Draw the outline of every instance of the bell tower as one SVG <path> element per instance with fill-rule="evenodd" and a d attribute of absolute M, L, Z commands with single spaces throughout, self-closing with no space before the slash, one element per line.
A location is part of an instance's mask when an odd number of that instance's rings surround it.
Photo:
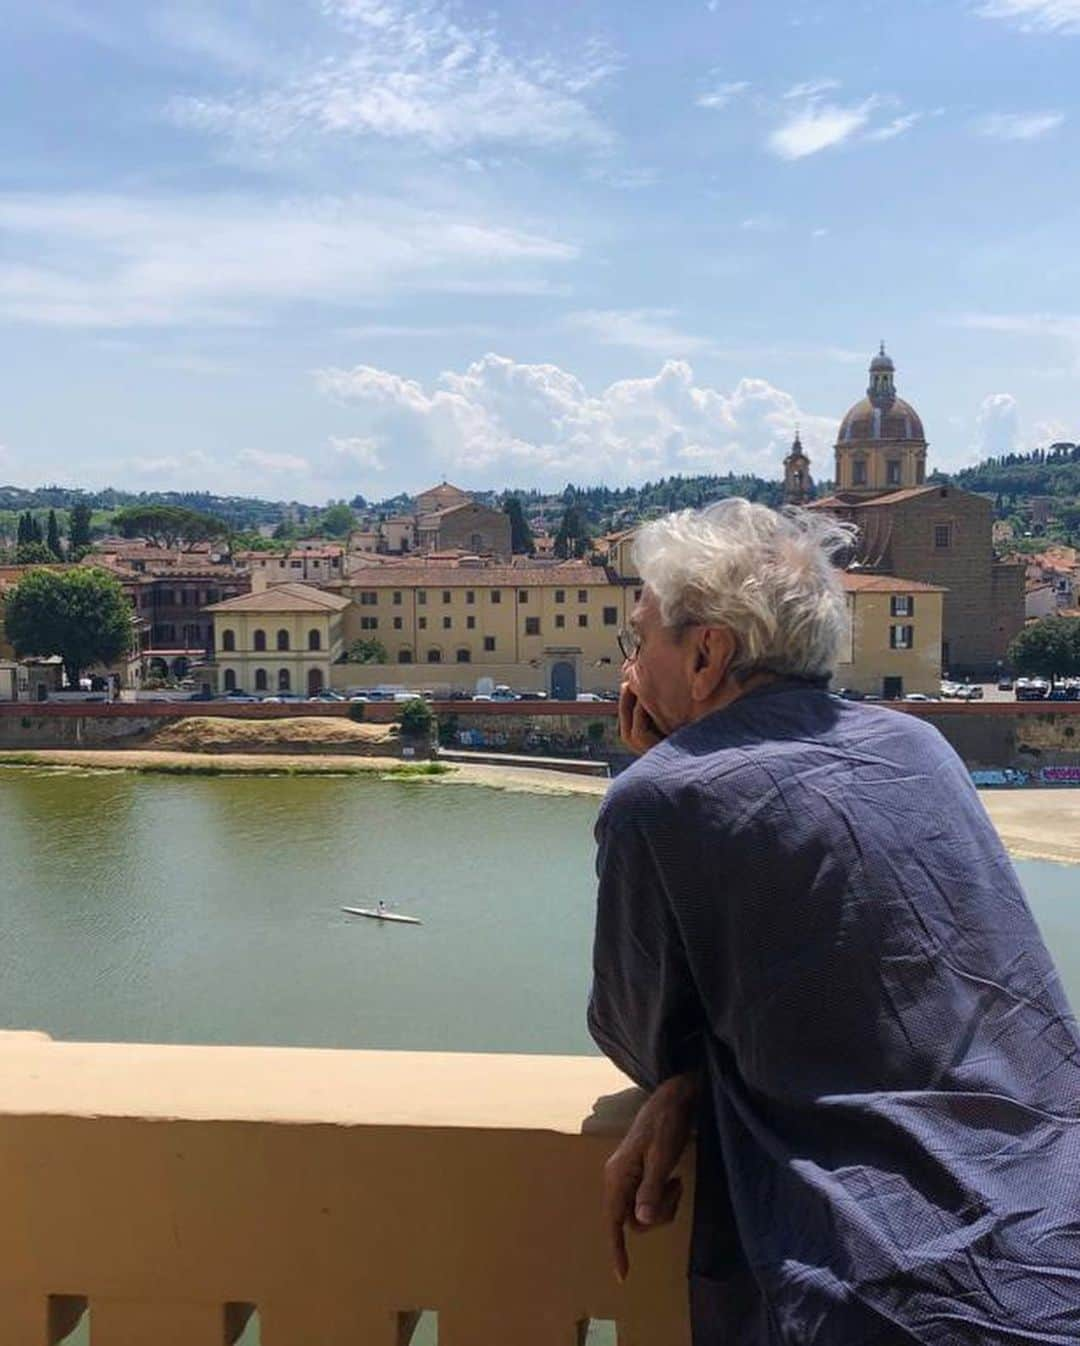
<path fill-rule="evenodd" d="M 813 496 L 813 483 L 810 474 L 810 461 L 803 448 L 797 428 L 791 450 L 784 460 L 784 505 L 804 506 Z"/>

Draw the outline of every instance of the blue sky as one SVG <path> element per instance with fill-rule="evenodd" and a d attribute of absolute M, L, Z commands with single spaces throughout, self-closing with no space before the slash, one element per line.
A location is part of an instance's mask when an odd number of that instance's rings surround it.
<path fill-rule="evenodd" d="M 473 487 L 639 481 L 665 473 L 744 470 L 774 475 L 797 422 L 822 476 L 838 418 L 865 388 L 867 360 L 883 336 L 898 365 L 898 387 L 924 415 L 935 466 L 1080 435 L 1080 250 L 1077 246 L 1080 0 L 768 0 L 590 0 L 499 0 L 37 0 L 8 8 L 0 67 L 0 482 L 211 490 L 310 500 L 420 488 L 444 476 Z"/>

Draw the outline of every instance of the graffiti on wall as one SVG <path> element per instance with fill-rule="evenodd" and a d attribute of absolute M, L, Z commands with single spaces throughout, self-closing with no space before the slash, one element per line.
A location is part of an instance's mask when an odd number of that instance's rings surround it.
<path fill-rule="evenodd" d="M 1040 769 L 1039 778 L 1045 784 L 1067 785 L 1080 786 L 1080 766 L 1067 766 L 1047 766 Z"/>

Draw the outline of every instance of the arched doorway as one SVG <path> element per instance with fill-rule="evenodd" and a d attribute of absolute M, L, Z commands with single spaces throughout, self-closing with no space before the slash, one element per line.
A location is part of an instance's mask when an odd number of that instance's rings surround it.
<path fill-rule="evenodd" d="M 559 661 L 552 666 L 550 677 L 550 694 L 553 700 L 571 701 L 576 699 L 577 691 L 576 674 L 574 666 L 570 661 Z"/>
<path fill-rule="evenodd" d="M 223 681 L 223 685 L 226 692 L 230 692 L 236 690 L 237 685 L 236 678 L 236 673 L 232 668 L 224 670 Z"/>
<path fill-rule="evenodd" d="M 307 692 L 309 696 L 314 696 L 319 694 L 323 689 L 323 675 L 321 670 L 317 668 L 312 668 L 308 670 L 307 679 Z"/>

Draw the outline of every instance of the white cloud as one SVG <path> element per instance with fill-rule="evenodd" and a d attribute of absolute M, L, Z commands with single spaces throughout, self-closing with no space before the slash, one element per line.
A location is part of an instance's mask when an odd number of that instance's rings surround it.
<path fill-rule="evenodd" d="M 330 436 L 330 446 L 343 465 L 354 466 L 381 472 L 384 468 L 375 441 L 368 437 L 342 437 Z"/>
<path fill-rule="evenodd" d="M 922 114 L 915 112 L 898 117 L 886 125 L 873 129 L 867 133 L 865 138 L 870 141 L 879 142 L 890 140 L 904 134 L 914 126 L 921 118 Z"/>
<path fill-rule="evenodd" d="M 985 0 L 976 11 L 984 18 L 1016 21 L 1022 30 L 1054 32 L 1065 34 L 1080 34 L 1080 0 Z"/>
<path fill-rule="evenodd" d="M 976 132 L 985 137 L 1002 141 L 1030 141 L 1041 137 L 1060 127 L 1065 122 L 1065 116 L 1062 112 L 1025 113 L 1001 113 L 988 115 L 975 123 Z"/>
<path fill-rule="evenodd" d="M 824 93 L 840 88 L 840 81 L 830 78 L 825 78 L 796 84 L 787 90 L 782 96 L 785 100 L 802 99 L 813 99 Z"/>
<path fill-rule="evenodd" d="M 230 197 L 167 199 L 115 196 L 44 196 L 0 194 L 0 314 L 10 319 L 65 326 L 112 327 L 176 324 L 238 324 L 264 320 L 268 307 L 307 303 L 345 305 L 409 291 L 498 293 L 546 290 L 546 265 L 573 259 L 576 247 L 517 227 L 375 198 L 270 201 Z"/>
<path fill-rule="evenodd" d="M 301 456 L 287 453 L 269 452 L 253 449 L 246 449 L 237 454 L 237 462 L 244 467 L 253 467 L 263 472 L 274 474 L 289 474 L 306 473 L 311 471 L 311 465 L 307 459 Z"/>
<path fill-rule="evenodd" d="M 700 95 L 695 101 L 698 107 L 711 110 L 720 110 L 729 105 L 732 101 L 750 88 L 750 84 L 745 81 L 718 84 Z"/>
<path fill-rule="evenodd" d="M 672 325 L 673 309 L 637 309 L 633 310 L 588 310 L 570 314 L 566 321 L 571 326 L 585 331 L 603 344 L 628 347 L 659 355 L 678 355 L 705 348 L 711 344 L 707 339 L 684 333 Z"/>
<path fill-rule="evenodd" d="M 866 125 L 877 102 L 876 98 L 869 98 L 858 104 L 844 106 L 812 100 L 804 107 L 771 133 L 766 144 L 772 153 L 785 160 L 798 160 L 844 142 Z"/>
<path fill-rule="evenodd" d="M 290 78 L 257 91 L 241 90 L 225 98 L 189 97 L 172 100 L 170 114 L 182 124 L 273 147 L 306 134 L 368 136 L 415 140 L 436 148 L 459 148 L 474 144 L 511 143 L 536 146 L 606 145 L 612 138 L 588 104 L 587 94 L 616 69 L 611 53 L 590 46 L 570 60 L 514 53 L 503 44 L 493 24 L 471 27 L 455 18 L 450 4 L 430 0 L 324 0 L 324 11 L 342 25 L 351 49 L 300 69 Z"/>
<path fill-rule="evenodd" d="M 784 221 L 778 216 L 768 213 L 748 217 L 742 220 L 739 227 L 742 232 L 769 234 L 777 233 L 784 228 Z"/>
<path fill-rule="evenodd" d="M 954 324 L 965 328 L 1055 341 L 1064 346 L 1072 362 L 1071 373 L 1080 373 L 1080 315 L 1033 313 L 1010 314 L 970 313 L 951 319 Z M 1047 373 L 1046 365 L 1042 364 L 1038 372 Z M 1048 371 L 1056 374 L 1064 371 Z"/>
<path fill-rule="evenodd" d="M 572 374 L 554 365 L 526 365 L 491 353 L 459 372 L 445 371 L 430 389 L 415 380 L 369 366 L 321 370 L 316 378 L 324 394 L 352 407 L 364 433 L 375 441 L 467 478 L 560 482 L 565 480 L 625 482 L 660 473 L 748 470 L 775 476 L 798 423 L 808 447 L 825 462 L 837 422 L 802 410 L 791 395 L 761 379 L 744 378 L 728 393 L 698 383 L 688 363 L 668 360 L 654 377 L 617 381 L 595 396 Z"/>
<path fill-rule="evenodd" d="M 1018 450 L 1021 445 L 1020 419 L 1016 397 L 1008 393 L 995 393 L 984 398 L 976 418 L 976 439 L 974 447 L 980 458 L 1001 456 Z"/>

